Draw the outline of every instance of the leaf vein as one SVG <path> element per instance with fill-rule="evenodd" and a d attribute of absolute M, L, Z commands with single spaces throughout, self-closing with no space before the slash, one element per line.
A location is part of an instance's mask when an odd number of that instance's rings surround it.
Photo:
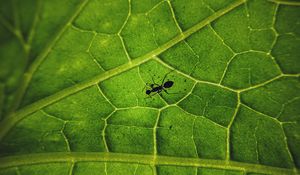
<path fill-rule="evenodd" d="M 286 175 L 295 174 L 295 170 L 285 168 L 281 168 L 263 165 L 247 163 L 233 161 L 221 160 L 206 159 L 192 158 L 174 157 L 168 156 L 156 156 L 156 160 L 157 161 L 153 162 L 154 155 L 129 154 L 121 153 L 103 153 L 81 152 L 73 152 L 69 153 L 63 152 L 55 152 L 51 153 L 41 153 L 20 155 L 4 157 L 0 158 L 0 168 L 18 167 L 18 166 L 39 164 L 43 163 L 60 162 L 113 162 L 121 162 L 132 163 L 149 164 L 154 163 L 155 167 L 159 165 L 173 165 L 180 166 L 199 167 L 203 167 L 221 169 L 234 170 L 243 171 L 266 174 L 282 175 Z"/>
<path fill-rule="evenodd" d="M 204 20 L 195 25 L 189 29 L 183 32 L 183 34 L 178 35 L 166 43 L 154 50 L 140 57 L 135 59 L 130 62 L 110 70 L 85 81 L 64 89 L 52 95 L 33 103 L 30 105 L 25 107 L 6 117 L 0 124 L 0 140 L 2 140 L 9 130 L 15 126 L 18 122 L 28 115 L 38 110 L 59 100 L 77 92 L 81 90 L 94 85 L 100 82 L 116 75 L 139 65 L 148 61 L 153 58 L 153 56 L 157 55 L 165 51 L 179 42 L 183 40 L 208 24 L 234 9 L 245 2 L 244 0 L 239 0 L 220 10 L 215 13 Z M 37 68 L 51 49 L 57 39 L 61 36 L 63 32 L 67 27 L 69 22 L 59 33 L 55 39 L 51 43 L 38 57 L 25 75 L 24 81 L 22 83 L 20 91 L 21 94 L 24 94 L 27 86 L 33 74 Z M 87 3 L 89 1 L 85 0 L 79 7 L 74 15 L 70 19 L 71 22 L 83 8 Z"/>

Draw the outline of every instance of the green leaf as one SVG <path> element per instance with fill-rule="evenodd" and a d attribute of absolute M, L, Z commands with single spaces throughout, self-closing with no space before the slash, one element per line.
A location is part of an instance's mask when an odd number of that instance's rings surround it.
<path fill-rule="evenodd" d="M 6 1 L 2 0 L 0 6 L 0 174 L 74 174 L 141 175 L 248 174 L 300 174 L 300 51 L 300 17 L 299 2 L 278 0 L 115 0 L 18 0 Z M 173 86 L 158 94 L 153 91 L 149 96 L 144 92 L 152 88 L 148 84 L 162 85 L 167 81 L 174 82 Z"/>

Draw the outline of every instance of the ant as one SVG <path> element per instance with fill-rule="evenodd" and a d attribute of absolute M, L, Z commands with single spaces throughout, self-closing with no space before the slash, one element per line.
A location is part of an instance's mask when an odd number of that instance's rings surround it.
<path fill-rule="evenodd" d="M 163 79 L 161 84 L 160 85 L 154 82 L 153 77 L 152 78 L 153 84 L 148 85 L 148 84 L 146 85 L 150 86 L 151 89 L 146 90 L 146 94 L 150 96 L 151 98 L 151 95 L 150 95 L 152 92 L 158 94 L 163 91 L 167 93 L 168 94 L 169 94 L 166 89 L 167 88 L 169 88 L 173 86 L 174 82 L 169 80 L 165 82 L 164 81 L 168 74 L 172 72 L 171 70 L 170 72 L 165 75 Z"/>

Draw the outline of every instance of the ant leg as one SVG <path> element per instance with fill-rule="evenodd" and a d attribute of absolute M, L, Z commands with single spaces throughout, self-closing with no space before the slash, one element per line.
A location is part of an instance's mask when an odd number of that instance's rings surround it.
<path fill-rule="evenodd" d="M 151 76 L 148 72 L 149 78 L 150 76 L 153 84 L 151 84 L 153 85 L 149 87 L 153 88 L 154 86 L 155 85 L 160 86 L 156 83 L 155 82 L 153 78 L 153 76 Z"/>
<path fill-rule="evenodd" d="M 163 89 L 165 93 L 166 92 L 168 94 L 170 93 L 166 91 L 168 90 Z"/>
<path fill-rule="evenodd" d="M 151 77 L 153 85 L 161 86 L 159 84 L 155 83 L 154 79 L 152 78 L 154 77 Z M 153 88 L 153 87 L 152 86 L 152 88 Z"/>
<path fill-rule="evenodd" d="M 164 89 L 163 88 L 164 92 L 166 92 L 168 94 L 184 94 L 182 93 L 171 93 Z"/>
<path fill-rule="evenodd" d="M 152 98 L 151 95 L 148 95 L 148 96 L 143 99 L 149 98 Z"/>
<path fill-rule="evenodd" d="M 174 71 L 174 69 L 165 74 L 164 78 L 163 79 L 161 84 L 163 84 L 165 79 L 167 76 L 169 74 Z"/>
<path fill-rule="evenodd" d="M 159 93 L 155 93 L 150 97 L 152 97 L 158 94 Z"/>

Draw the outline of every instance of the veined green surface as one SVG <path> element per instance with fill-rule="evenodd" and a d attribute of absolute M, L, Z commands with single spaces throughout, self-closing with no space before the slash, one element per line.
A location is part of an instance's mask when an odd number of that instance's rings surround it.
<path fill-rule="evenodd" d="M 2 1 L 0 6 L 0 174 L 104 174 L 108 175 L 127 174 L 139 175 L 252 174 L 299 174 L 300 164 L 300 78 L 300 42 L 299 38 L 300 18 L 300 3 L 296 1 L 266 0 L 162 0 L 24 0 Z M 175 84 L 165 93 L 148 98 L 143 87 L 153 80 L 159 84 L 167 73 L 167 80 L 172 80 Z"/>

